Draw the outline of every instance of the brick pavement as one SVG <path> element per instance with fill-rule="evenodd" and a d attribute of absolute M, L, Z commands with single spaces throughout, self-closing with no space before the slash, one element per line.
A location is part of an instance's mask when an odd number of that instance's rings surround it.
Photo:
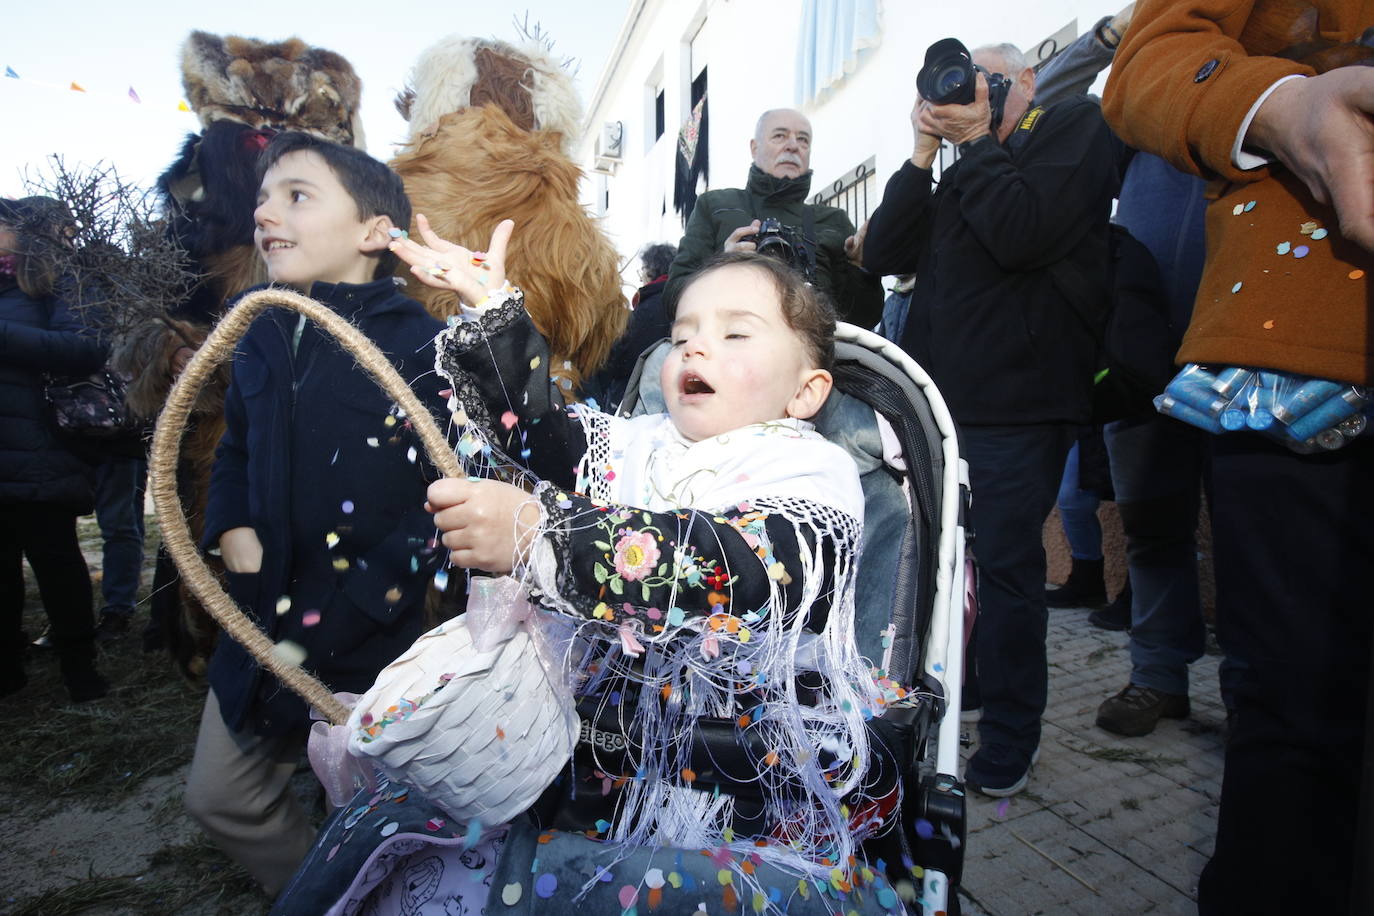
<path fill-rule="evenodd" d="M 1129 681 L 1128 634 L 1098 630 L 1088 624 L 1086 610 L 1050 610 L 1048 649 L 1050 665 L 1049 703 L 1044 720 L 1040 758 L 1026 792 L 1006 801 L 969 795 L 969 832 L 961 903 L 965 913 L 977 916 L 1018 916 L 1036 914 L 1194 913 L 1197 879 L 1212 849 L 1222 770 L 1222 727 L 1225 716 L 1216 684 L 1219 656 L 1209 653 L 1191 667 L 1192 717 L 1186 720 L 1163 720 L 1151 736 L 1123 739 L 1094 726 L 1097 705 Z"/>

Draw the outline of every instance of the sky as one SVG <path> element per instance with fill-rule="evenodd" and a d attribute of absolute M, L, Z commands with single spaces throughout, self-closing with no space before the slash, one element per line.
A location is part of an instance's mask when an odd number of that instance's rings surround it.
<path fill-rule="evenodd" d="M 384 160 L 392 155 L 392 144 L 404 139 L 406 126 L 391 103 L 418 54 L 443 36 L 456 33 L 517 41 L 515 19 L 539 24 L 554 41 L 554 55 L 577 58 L 576 86 L 585 106 L 591 97 L 631 0 L 585 0 L 542 3 L 406 0 L 402 2 L 226 0 L 218 3 L 157 0 L 124 5 L 83 1 L 6 3 L 0 38 L 0 73 L 10 70 L 19 78 L 0 77 L 0 196 L 23 195 L 22 170 L 42 168 L 47 155 L 61 153 L 69 169 L 78 164 L 112 163 L 123 178 L 149 186 L 175 158 L 187 133 L 200 130 L 196 116 L 176 110 L 182 98 L 180 48 L 192 29 L 277 41 L 294 36 L 347 57 L 362 80 L 363 123 L 370 153 Z M 131 87 L 142 103 L 129 98 Z M 71 90 L 73 81 L 86 91 Z"/>

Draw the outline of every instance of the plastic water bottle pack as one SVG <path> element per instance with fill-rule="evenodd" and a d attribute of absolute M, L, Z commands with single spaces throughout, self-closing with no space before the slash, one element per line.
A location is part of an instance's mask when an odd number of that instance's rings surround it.
<path fill-rule="evenodd" d="M 1214 434 L 1245 430 L 1258 431 L 1302 454 L 1337 449 L 1366 431 L 1371 406 L 1369 392 L 1365 387 L 1328 380 L 1303 377 L 1281 372 L 1234 367 L 1213 369 L 1189 363 L 1153 401 L 1158 411 Z"/>

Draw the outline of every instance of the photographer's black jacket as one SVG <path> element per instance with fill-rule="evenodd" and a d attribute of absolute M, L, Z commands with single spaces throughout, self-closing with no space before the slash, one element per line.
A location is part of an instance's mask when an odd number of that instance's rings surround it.
<path fill-rule="evenodd" d="M 876 273 L 918 275 L 901 345 L 930 373 L 961 425 L 1005 425 L 1052 422 L 1088 423 L 1097 331 L 1110 299 L 1107 245 L 1110 207 L 1117 185 L 1117 160 L 1112 137 L 1095 102 L 1073 96 L 1044 109 L 1032 107 L 1005 144 L 978 142 L 934 183 L 932 172 L 905 162 L 887 184 L 882 203 L 871 217 L 864 253 L 865 268 Z"/>
<path fill-rule="evenodd" d="M 812 173 L 791 179 L 772 176 L 751 165 L 746 188 L 724 188 L 706 192 L 697 199 L 670 270 L 665 299 L 672 302 L 685 278 L 698 270 L 709 258 L 720 252 L 726 239 L 735 230 L 759 219 L 775 218 L 783 224 L 803 231 L 806 210 L 811 211 L 817 243 L 816 260 L 816 284 L 832 297 L 841 319 L 865 328 L 873 328 L 881 318 L 884 296 L 880 277 L 855 267 L 845 255 L 844 241 L 856 231 L 846 212 L 834 207 L 807 203 Z"/>

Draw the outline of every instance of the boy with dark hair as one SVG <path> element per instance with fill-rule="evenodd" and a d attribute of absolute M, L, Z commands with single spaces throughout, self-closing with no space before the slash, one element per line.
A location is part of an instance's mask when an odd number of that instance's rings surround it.
<path fill-rule="evenodd" d="M 281 649 L 337 691 L 360 692 L 421 633 L 426 583 L 438 559 L 427 545 L 435 531 L 423 507 L 427 476 L 407 433 L 405 418 L 335 341 L 298 313 L 274 308 L 256 320 L 239 345 L 225 407 L 226 431 L 217 453 L 206 512 L 204 546 L 221 548 L 230 592 Z M 254 238 L 273 284 L 293 288 L 331 307 L 370 337 L 439 416 L 443 414 L 432 341 L 443 325 L 398 291 L 389 267 L 391 230 L 409 225 L 410 206 L 398 176 L 365 153 L 297 132 L 277 136 L 264 153 Z M 210 686 L 186 793 L 187 807 L 214 840 L 272 894 L 279 891 L 311 844 L 315 830 L 289 790 L 310 726 L 306 705 L 263 669 L 234 640 L 221 639 L 209 665 Z"/>

